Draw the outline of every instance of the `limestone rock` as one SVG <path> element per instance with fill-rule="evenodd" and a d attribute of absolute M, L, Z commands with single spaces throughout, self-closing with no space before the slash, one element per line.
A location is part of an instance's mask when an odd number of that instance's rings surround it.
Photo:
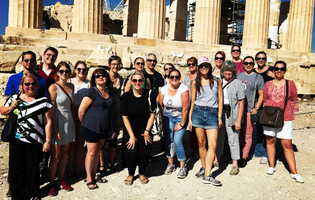
<path fill-rule="evenodd" d="M 104 50 L 94 50 L 91 54 L 87 59 L 86 63 L 91 66 L 108 66 L 108 60 L 110 57 L 110 56 L 114 55 L 112 51 L 107 52 Z"/>
<path fill-rule="evenodd" d="M 15 72 L 15 66 L 18 61 L 19 57 L 20 56 L 22 52 L 20 52 L 16 51 L 16 52 L 15 52 L 4 51 L 0 52 L 0 72 Z"/>

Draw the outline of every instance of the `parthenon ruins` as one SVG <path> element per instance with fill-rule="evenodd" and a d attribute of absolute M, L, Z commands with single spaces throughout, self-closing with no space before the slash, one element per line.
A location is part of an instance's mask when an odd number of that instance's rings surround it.
<path fill-rule="evenodd" d="M 0 55 L 0 71 L 2 79 L 6 79 L 11 74 L 2 72 L 8 72 L 15 73 L 19 71 L 18 56 L 22 51 L 31 50 L 38 53 L 38 63 L 44 50 L 48 46 L 56 47 L 61 52 L 57 62 L 62 60 L 66 60 L 74 63 L 78 60 L 85 60 L 90 67 L 107 66 L 108 58 L 115 53 L 122 58 L 124 67 L 121 74 L 132 67 L 132 60 L 139 56 L 145 57 L 149 52 L 157 53 L 159 65 L 171 62 L 178 66 L 185 64 L 187 58 L 191 57 L 208 56 L 212 62 L 216 51 L 221 50 L 227 54 L 227 59 L 231 58 L 230 53 L 231 41 L 225 38 L 224 31 L 230 29 L 230 18 L 226 17 L 226 9 L 230 9 L 229 5 L 239 2 L 239 0 L 194 0 L 194 18 L 192 42 L 187 41 L 187 16 L 189 12 L 189 0 L 170 0 L 170 6 L 166 6 L 165 0 L 124 0 L 123 12 L 122 35 L 114 34 L 104 34 L 104 17 L 103 0 L 74 0 L 74 4 L 71 8 L 72 18 L 66 19 L 70 28 L 61 30 L 52 28 L 43 30 L 43 0 L 9 0 L 9 21 L 5 36 L 2 36 L 2 43 Z M 290 0 L 289 7 L 287 2 L 288 13 L 281 13 L 285 5 L 279 0 L 246 0 L 245 5 L 245 11 L 242 36 L 242 57 L 249 55 L 254 56 L 257 52 L 262 50 L 267 52 L 269 65 L 273 65 L 277 60 L 283 60 L 288 63 L 288 71 L 286 77 L 295 81 L 300 94 L 315 94 L 314 82 L 315 72 L 315 58 L 311 51 L 314 10 L 314 0 Z M 277 44 L 272 48 L 268 44 L 268 40 Z"/>

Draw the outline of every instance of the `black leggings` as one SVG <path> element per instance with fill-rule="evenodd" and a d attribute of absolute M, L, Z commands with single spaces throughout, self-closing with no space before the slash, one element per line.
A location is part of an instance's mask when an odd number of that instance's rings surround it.
<path fill-rule="evenodd" d="M 151 152 L 152 144 L 148 142 L 146 146 L 145 144 L 144 137 L 141 135 L 144 131 L 140 134 L 138 133 L 134 133 L 138 141 L 135 144 L 134 149 L 131 148 L 129 149 L 126 148 L 128 164 L 128 167 L 129 175 L 133 175 L 135 174 L 135 170 L 137 165 L 139 166 L 139 173 L 140 175 L 144 175 L 147 167 L 148 166 Z M 125 132 L 124 130 L 124 140 L 126 144 L 129 140 L 129 135 L 126 130 Z"/>

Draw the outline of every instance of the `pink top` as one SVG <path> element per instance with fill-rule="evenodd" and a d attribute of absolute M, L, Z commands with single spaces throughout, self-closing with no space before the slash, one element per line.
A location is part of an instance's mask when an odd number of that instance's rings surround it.
<path fill-rule="evenodd" d="M 235 66 L 236 70 L 236 74 L 238 74 L 244 72 L 243 64 L 243 60 L 240 61 L 242 62 L 235 62 L 236 68 Z"/>
<path fill-rule="evenodd" d="M 282 86 L 278 88 L 278 87 L 274 85 L 273 81 L 267 81 L 265 85 L 263 91 L 263 95 L 264 105 L 267 106 L 275 106 L 284 109 L 285 100 L 286 94 L 285 96 L 286 90 L 286 86 L 285 84 Z M 298 101 L 297 90 L 295 85 L 293 81 L 289 80 L 289 83 L 288 94 L 289 92 L 287 105 L 284 114 L 284 121 L 290 121 L 294 120 L 294 112 L 298 112 L 299 110 Z"/>

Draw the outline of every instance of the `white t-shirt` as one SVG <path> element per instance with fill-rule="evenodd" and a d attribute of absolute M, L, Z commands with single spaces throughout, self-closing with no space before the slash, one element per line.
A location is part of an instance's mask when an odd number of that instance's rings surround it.
<path fill-rule="evenodd" d="M 227 88 L 226 86 L 223 90 L 224 103 L 223 101 L 224 104 L 229 104 L 228 93 L 227 92 Z M 222 87 L 223 87 L 229 82 L 225 81 L 225 79 L 223 79 L 223 83 Z"/>
<path fill-rule="evenodd" d="M 188 89 L 184 84 L 180 83 L 180 85 L 175 96 L 172 97 L 168 96 L 168 88 L 170 85 L 169 83 L 161 88 L 161 93 L 162 93 L 164 97 L 163 101 L 164 109 L 164 113 L 168 113 L 170 115 L 175 118 L 182 118 L 182 107 L 181 94 L 186 91 L 188 91 Z"/>

